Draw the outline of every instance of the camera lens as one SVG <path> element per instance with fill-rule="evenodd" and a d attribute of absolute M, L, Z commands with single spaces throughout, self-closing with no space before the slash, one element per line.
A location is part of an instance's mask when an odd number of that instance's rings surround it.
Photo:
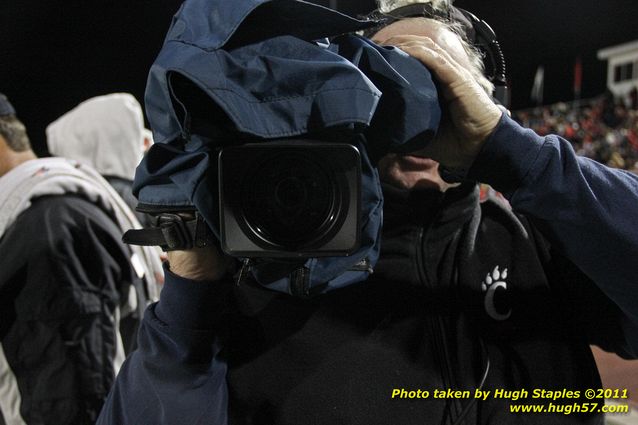
<path fill-rule="evenodd" d="M 309 154 L 302 149 L 286 148 L 264 153 L 250 168 L 250 171 L 244 175 L 240 187 L 241 193 L 239 210 L 243 216 L 243 221 L 259 244 L 291 250 L 309 249 L 330 237 L 342 219 L 340 212 L 347 205 L 347 186 L 339 183 L 342 176 L 331 165 L 329 158 Z"/>

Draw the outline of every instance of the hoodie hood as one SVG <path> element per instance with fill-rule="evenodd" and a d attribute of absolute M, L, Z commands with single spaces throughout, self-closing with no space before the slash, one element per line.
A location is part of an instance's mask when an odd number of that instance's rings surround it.
<path fill-rule="evenodd" d="M 135 169 L 142 158 L 144 147 L 144 125 L 142 109 L 139 103 L 132 95 L 125 93 L 116 93 L 92 98 L 81 103 L 49 125 L 46 130 L 48 149 L 52 155 L 73 159 L 93 167 L 102 175 L 118 177 L 133 181 Z"/>

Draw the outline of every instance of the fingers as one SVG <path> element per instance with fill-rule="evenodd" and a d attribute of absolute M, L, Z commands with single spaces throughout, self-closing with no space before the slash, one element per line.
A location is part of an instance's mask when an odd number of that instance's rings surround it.
<path fill-rule="evenodd" d="M 203 248 L 195 248 L 188 250 L 182 250 L 170 251 L 167 253 L 170 269 L 175 274 L 192 280 L 205 281 L 216 281 L 222 278 L 226 273 L 228 267 L 228 263 L 220 251 L 215 246 L 211 245 Z"/>
<path fill-rule="evenodd" d="M 462 66 L 446 51 L 428 37 L 405 35 L 396 36 L 384 41 L 384 45 L 390 45 L 399 48 L 408 54 L 414 57 L 424 64 L 435 76 L 440 82 L 447 86 L 452 86 L 464 82 L 471 81 L 472 77 L 468 70 Z"/>
<path fill-rule="evenodd" d="M 511 111 L 504 106 L 502 105 L 497 105 L 498 108 L 504 113 L 508 116 L 511 117 L 512 115 Z"/>

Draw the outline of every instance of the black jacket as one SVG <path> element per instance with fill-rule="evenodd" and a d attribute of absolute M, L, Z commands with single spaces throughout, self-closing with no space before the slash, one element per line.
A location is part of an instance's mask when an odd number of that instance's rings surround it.
<path fill-rule="evenodd" d="M 137 278 L 130 266 L 128 248 L 120 241 L 121 233 L 114 221 L 95 205 L 73 195 L 39 197 L 20 215 L 0 240 L 0 340 L 8 367 L 15 379 L 21 402 L 20 414 L 28 425 L 93 424 L 115 377 L 114 360 L 116 349 L 115 313 L 117 309 L 126 302 L 129 290 Z M 4 391 L 11 380 L 5 375 L 0 383 Z"/>

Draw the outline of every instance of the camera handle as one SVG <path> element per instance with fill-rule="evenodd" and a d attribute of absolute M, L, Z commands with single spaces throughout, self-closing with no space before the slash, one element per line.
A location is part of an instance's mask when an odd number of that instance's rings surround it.
<path fill-rule="evenodd" d="M 123 242 L 131 245 L 152 246 L 160 246 L 163 251 L 185 250 L 197 247 L 204 247 L 216 244 L 216 238 L 201 215 L 197 212 L 193 213 L 162 213 L 156 216 L 153 227 L 141 229 L 132 229 L 125 232 L 122 238 Z"/>

